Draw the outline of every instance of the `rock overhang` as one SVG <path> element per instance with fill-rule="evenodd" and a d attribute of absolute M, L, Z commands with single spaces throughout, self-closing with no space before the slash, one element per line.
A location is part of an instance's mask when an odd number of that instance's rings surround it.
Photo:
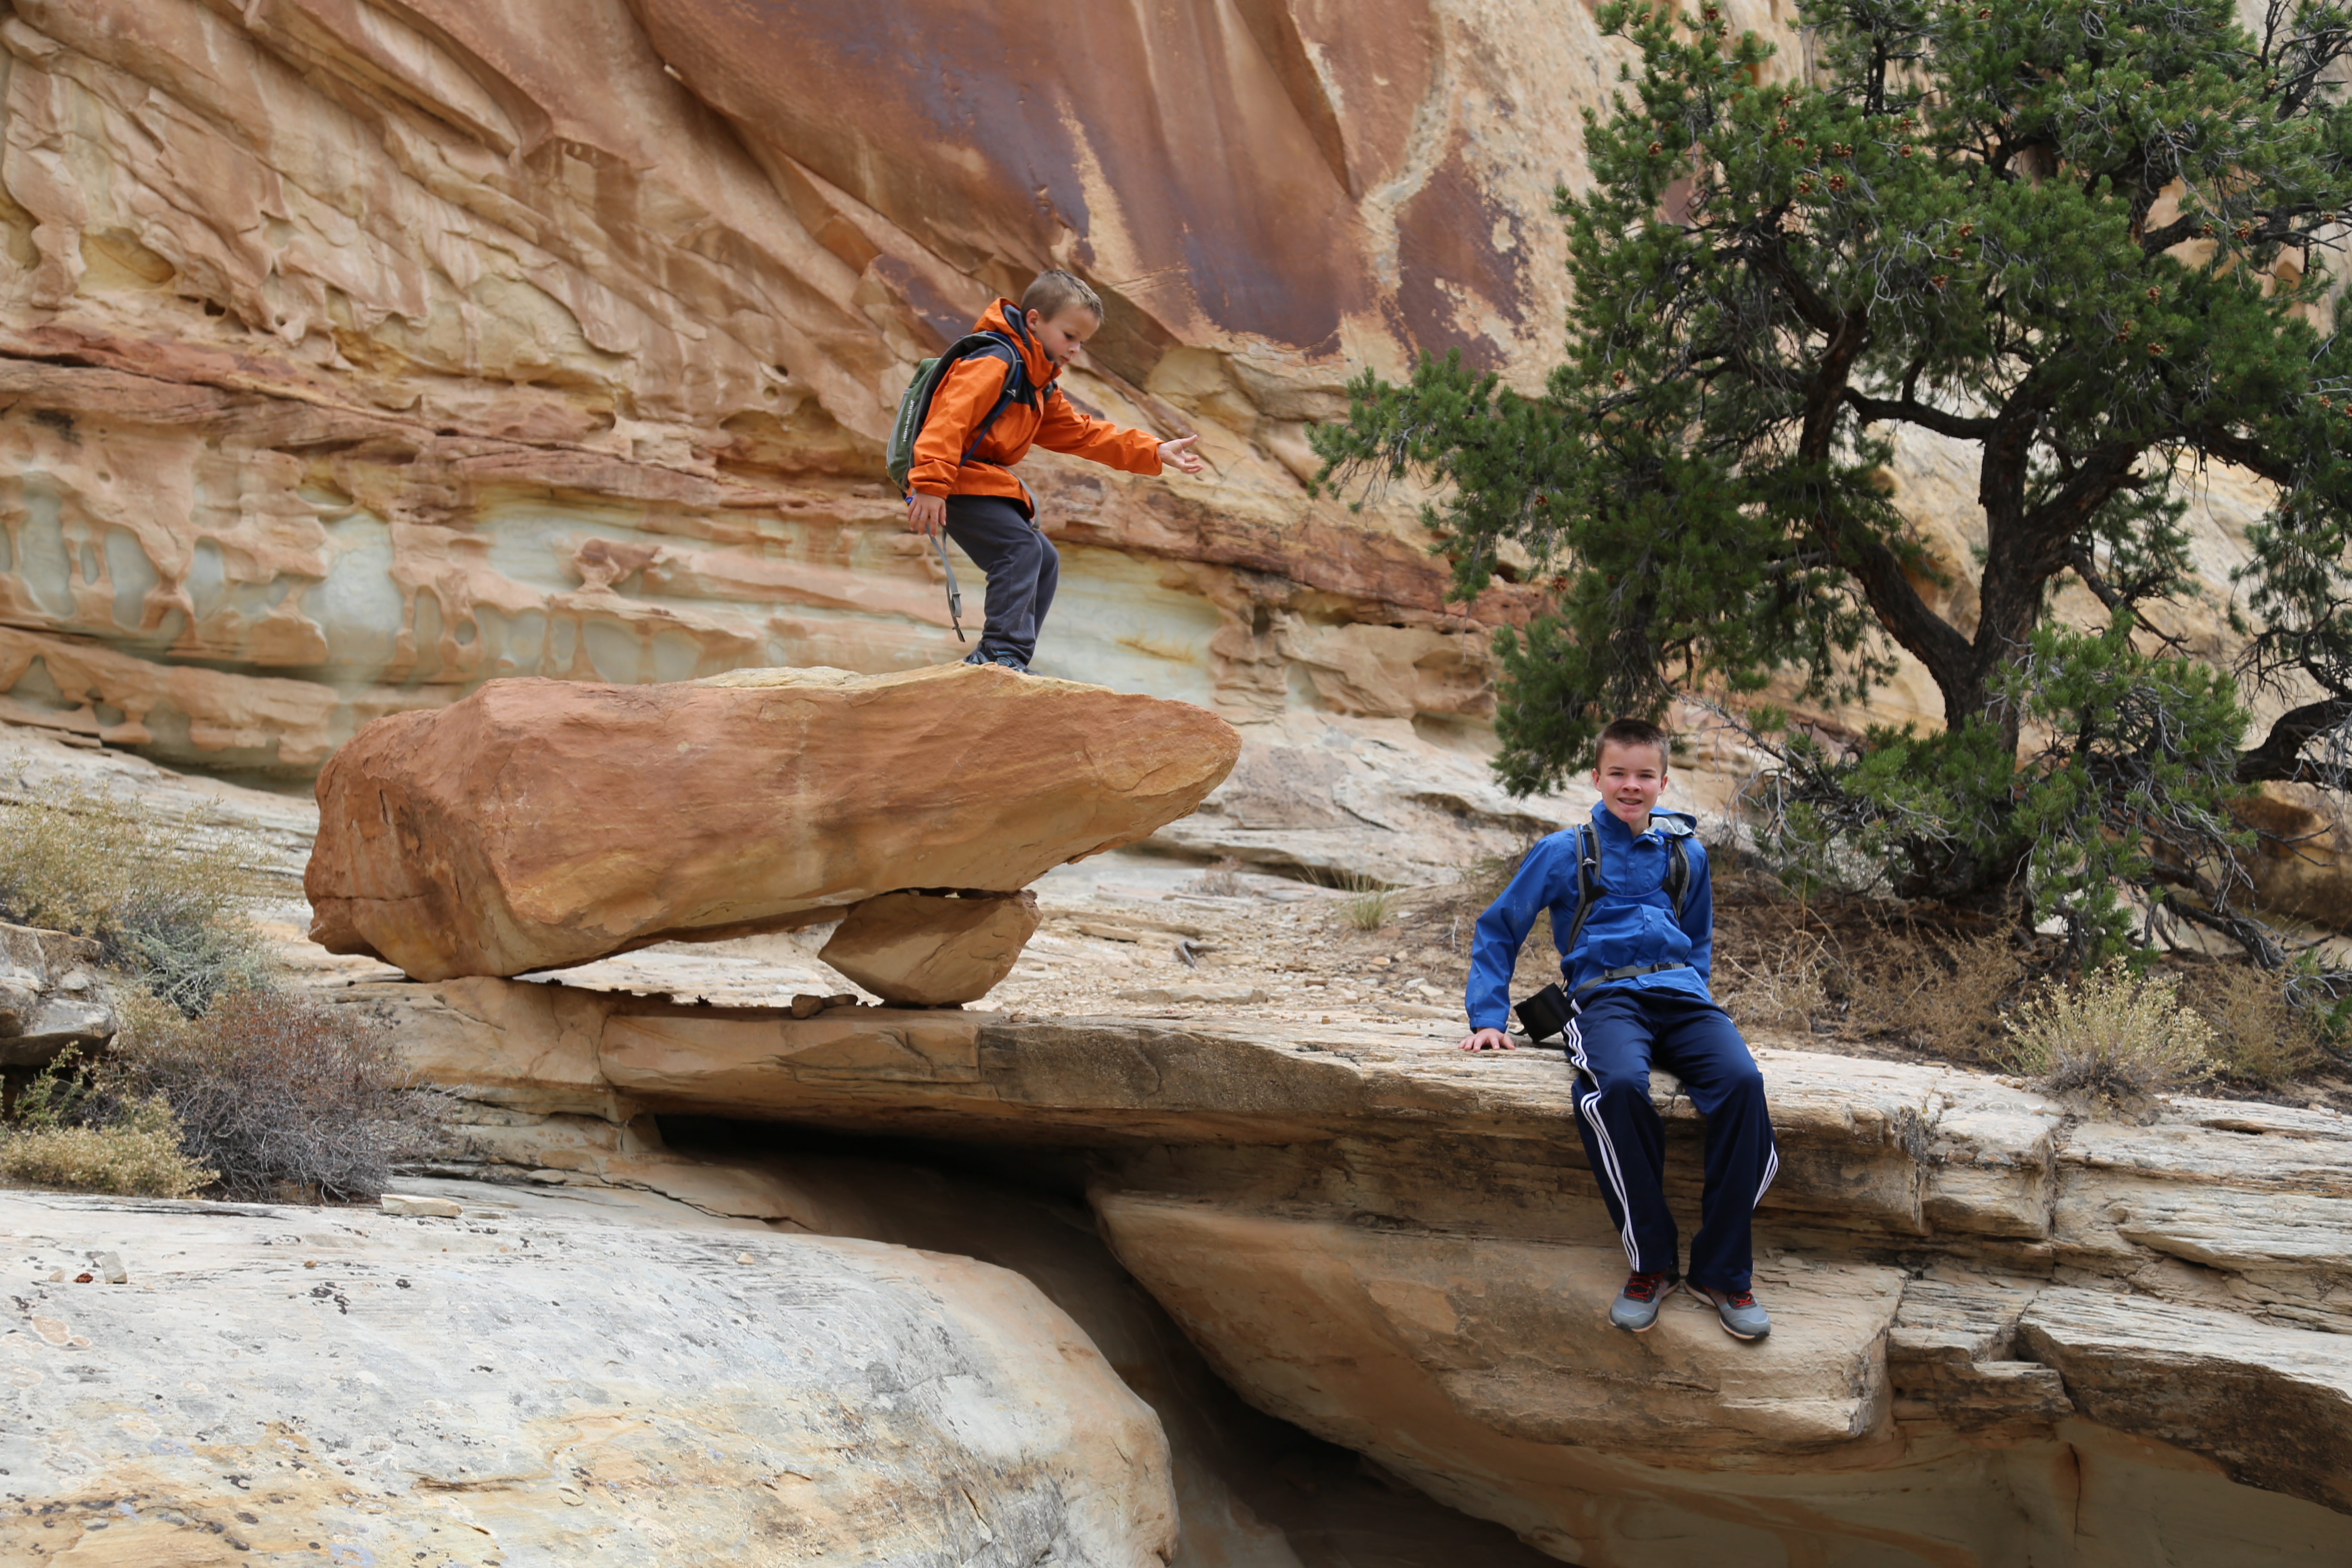
<path fill-rule="evenodd" d="M 1782 1173 L 1758 1215 L 1759 1285 L 1778 1327 L 1760 1346 L 1733 1342 L 1687 1298 L 1640 1341 L 1606 1328 L 1605 1309 L 1625 1266 L 1576 1139 L 1567 1064 L 1555 1053 L 1471 1058 L 1424 1028 L 1162 1017 L 1028 1018 L 962 1010 L 839 1009 L 808 1019 L 481 979 L 351 989 L 351 1003 L 402 1010 L 441 1042 L 419 1064 L 465 1092 L 520 1103 L 557 1084 L 575 1107 L 642 1129 L 665 1114 L 1084 1152 L 1103 1237 L 1244 1396 L 1538 1542 L 1585 1540 L 1570 1523 L 1630 1489 L 1742 1540 L 1784 1506 L 1762 1495 L 1787 1485 L 1812 1498 L 1817 1532 L 1861 1530 L 1889 1489 L 1949 1498 L 1961 1470 L 2069 1450 L 2133 1477 L 2158 1463 L 2328 1510 L 2344 1507 L 2328 1460 L 2264 1466 L 2232 1432 L 2266 1405 L 2292 1410 L 2306 1449 L 2352 1438 L 2352 1318 L 2324 1236 L 2352 1239 L 2352 1129 L 2330 1113 L 2179 1099 L 2148 1127 L 2079 1123 L 2044 1096 L 1978 1073 L 1759 1046 L 1782 1150 Z M 1653 1084 L 1668 1131 L 1669 1194 L 1679 1212 L 1696 1212 L 1698 1119 L 1667 1076 Z M 2180 1346 L 2198 1338 L 2228 1375 L 2158 1398 Z M 2200 1265 L 2180 1254 L 2268 1200 L 2271 1222 Z M 1971 1530 L 1964 1510 L 1921 1503 L 1920 1545 Z M 674 1179 L 617 1152 L 588 1158 L 627 1182 Z M 2127 1343 L 2136 1302 L 2151 1312 L 2146 1343 Z M 2290 1247 L 2276 1198 L 2297 1191 Z"/>

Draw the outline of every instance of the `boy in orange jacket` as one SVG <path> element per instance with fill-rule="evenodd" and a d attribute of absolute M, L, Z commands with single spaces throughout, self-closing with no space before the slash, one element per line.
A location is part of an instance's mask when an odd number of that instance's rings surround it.
<path fill-rule="evenodd" d="M 1034 500 L 1011 469 L 1034 444 L 1140 475 L 1157 475 L 1167 466 L 1197 475 L 1204 464 L 1191 449 L 1198 436 L 1160 442 L 1146 431 L 1125 429 L 1078 412 L 1054 382 L 1104 320 L 1100 300 L 1085 282 L 1066 271 L 1050 270 L 1032 281 L 1018 306 L 1001 298 L 982 316 L 973 331 L 1003 335 L 1017 348 L 1028 396 L 1003 401 L 1015 367 L 1002 351 L 972 355 L 953 363 L 937 387 L 908 468 L 910 529 L 928 538 L 942 529 L 986 574 L 985 623 L 981 643 L 964 663 L 995 663 L 1025 672 L 1058 583 L 1058 552 L 1035 524 Z"/>

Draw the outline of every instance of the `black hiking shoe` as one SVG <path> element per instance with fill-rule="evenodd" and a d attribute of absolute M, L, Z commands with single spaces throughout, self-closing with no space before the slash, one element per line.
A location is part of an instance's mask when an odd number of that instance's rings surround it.
<path fill-rule="evenodd" d="M 990 652 L 984 649 L 977 649 L 962 660 L 962 664 L 977 666 L 994 665 L 1008 668 L 1018 674 L 1028 674 L 1027 664 L 1016 655 L 1006 651 Z"/>

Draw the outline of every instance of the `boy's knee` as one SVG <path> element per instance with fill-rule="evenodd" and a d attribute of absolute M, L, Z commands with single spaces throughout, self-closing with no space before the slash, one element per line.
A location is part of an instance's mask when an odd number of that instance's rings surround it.
<path fill-rule="evenodd" d="M 1597 1092 L 1601 1107 L 1612 1111 L 1619 1111 L 1636 1106 L 1646 1107 L 1650 1106 L 1650 1087 L 1647 1076 L 1629 1076 L 1608 1079 L 1601 1083 Z"/>
<path fill-rule="evenodd" d="M 1765 1097 L 1766 1084 L 1760 1069 L 1751 1061 L 1727 1074 L 1722 1081 L 1721 1091 L 1724 1102 L 1732 1104 L 1762 1106 Z"/>

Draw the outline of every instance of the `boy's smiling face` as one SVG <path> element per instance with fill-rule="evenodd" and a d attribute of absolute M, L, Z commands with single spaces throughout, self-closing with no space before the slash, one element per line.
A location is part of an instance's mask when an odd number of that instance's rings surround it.
<path fill-rule="evenodd" d="M 1659 748 L 1646 744 L 1603 743 L 1592 779 L 1610 812 L 1636 834 L 1648 831 L 1650 814 L 1667 781 L 1666 761 Z"/>
<path fill-rule="evenodd" d="M 1032 336 L 1036 340 L 1049 360 L 1057 369 L 1066 368 L 1075 360 L 1082 344 L 1100 328 L 1100 319 L 1082 305 L 1069 305 L 1048 319 L 1034 310 L 1026 312 L 1024 323 Z"/>

